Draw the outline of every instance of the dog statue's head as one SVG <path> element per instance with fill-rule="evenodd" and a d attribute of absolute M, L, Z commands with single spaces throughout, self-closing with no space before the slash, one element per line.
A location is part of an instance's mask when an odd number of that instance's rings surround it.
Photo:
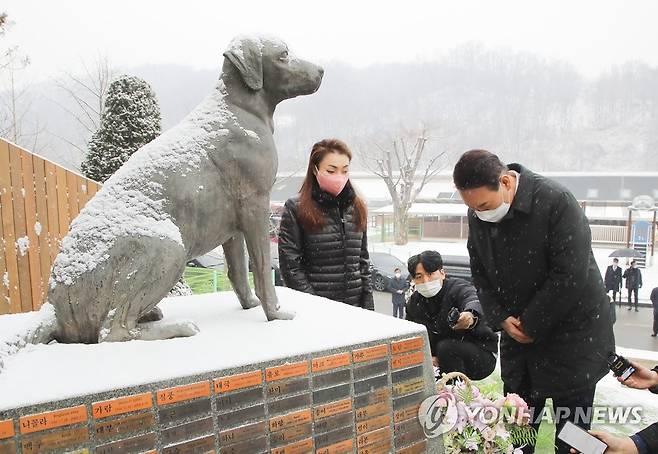
<path fill-rule="evenodd" d="M 239 73 L 246 86 L 253 91 L 263 90 L 269 98 L 276 102 L 302 95 L 307 95 L 315 92 L 319 88 L 324 71 L 321 67 L 312 63 L 296 58 L 289 52 L 288 47 L 284 42 L 276 38 L 250 37 L 237 37 L 230 44 L 228 48 L 224 53 L 225 60 L 223 69 L 228 71 L 227 65 L 232 65 Z"/>

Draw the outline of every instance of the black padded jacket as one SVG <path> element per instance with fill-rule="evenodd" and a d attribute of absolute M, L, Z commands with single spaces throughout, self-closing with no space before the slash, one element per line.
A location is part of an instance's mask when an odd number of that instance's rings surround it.
<path fill-rule="evenodd" d="M 318 204 L 325 216 L 325 225 L 319 232 L 307 232 L 298 220 L 299 196 L 291 197 L 285 204 L 279 230 L 279 264 L 283 281 L 286 287 L 367 309 L 374 310 L 371 282 L 370 263 L 367 245 L 367 232 L 358 230 L 357 225 L 354 221 L 354 203 L 355 193 L 349 182 L 338 196 L 334 197 L 316 186 L 313 190 L 312 197 Z"/>

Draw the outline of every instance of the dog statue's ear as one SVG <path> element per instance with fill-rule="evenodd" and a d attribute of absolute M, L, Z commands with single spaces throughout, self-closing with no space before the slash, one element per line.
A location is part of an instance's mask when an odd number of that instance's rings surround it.
<path fill-rule="evenodd" d="M 226 58 L 237 68 L 247 86 L 253 90 L 258 90 L 262 89 L 263 83 L 262 50 L 263 46 L 260 40 L 256 38 L 240 38 L 233 40 L 223 55 Z"/>

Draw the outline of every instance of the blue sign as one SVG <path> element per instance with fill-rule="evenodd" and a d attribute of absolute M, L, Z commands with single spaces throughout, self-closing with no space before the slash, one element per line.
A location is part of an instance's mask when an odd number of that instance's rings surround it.
<path fill-rule="evenodd" d="M 651 223 L 647 221 L 641 220 L 642 221 L 637 221 L 633 223 L 633 243 L 648 244 L 650 235 L 650 231 Z"/>

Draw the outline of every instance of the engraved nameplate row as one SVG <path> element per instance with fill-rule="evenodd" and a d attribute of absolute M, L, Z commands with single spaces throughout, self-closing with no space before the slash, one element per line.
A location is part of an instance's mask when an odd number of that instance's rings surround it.
<path fill-rule="evenodd" d="M 417 418 L 418 405 L 432 392 L 434 382 L 426 383 L 426 353 L 423 336 L 389 342 L 383 342 L 367 347 L 259 368 L 237 374 L 207 374 L 207 378 L 176 386 L 145 385 L 123 395 L 99 399 L 92 395 L 75 399 L 80 404 L 52 409 L 52 404 L 0 412 L 0 454 L 27 453 L 86 453 L 111 454 L 129 452 L 188 453 L 211 452 L 223 454 L 257 453 L 294 454 L 298 453 L 333 454 L 351 453 L 366 454 L 397 452 L 411 454 L 427 452 L 427 442 Z"/>

